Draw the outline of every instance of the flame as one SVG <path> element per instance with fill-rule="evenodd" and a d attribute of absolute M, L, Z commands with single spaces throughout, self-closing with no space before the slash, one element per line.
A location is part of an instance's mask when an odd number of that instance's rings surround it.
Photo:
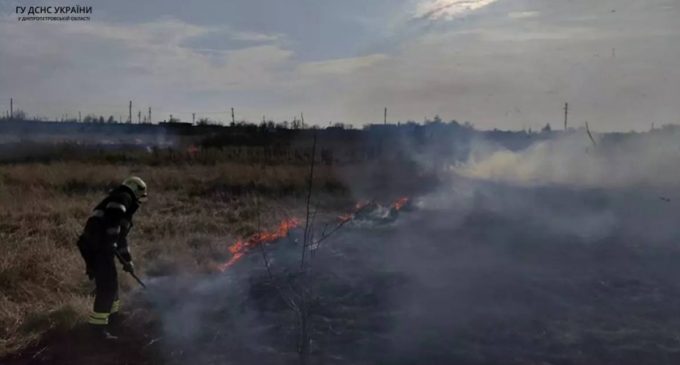
<path fill-rule="evenodd" d="M 247 251 L 262 244 L 272 242 L 287 236 L 290 230 L 300 226 L 299 220 L 295 218 L 290 218 L 282 221 L 275 231 L 265 231 L 257 233 L 244 240 L 240 240 L 228 247 L 228 249 L 232 256 L 228 261 L 218 266 L 217 269 L 222 272 L 232 266 L 244 256 Z"/>
<path fill-rule="evenodd" d="M 355 204 L 354 210 L 350 213 L 338 216 L 339 223 L 345 223 L 350 221 L 356 218 L 356 214 L 364 210 L 371 211 L 383 208 L 384 206 L 374 202 L 362 200 Z M 391 210 L 399 211 L 405 206 L 409 203 L 410 199 L 409 197 L 401 197 L 395 201 L 389 206 Z M 369 207 L 372 203 L 373 207 Z"/>
<path fill-rule="evenodd" d="M 392 203 L 391 208 L 396 210 L 398 211 L 402 209 L 410 200 L 410 198 L 408 197 L 402 197 Z"/>
<path fill-rule="evenodd" d="M 239 240 L 228 247 L 228 249 L 232 256 L 229 260 L 224 263 L 217 266 L 218 270 L 223 272 L 232 266 L 244 256 L 247 251 L 260 245 L 278 240 L 287 236 L 290 230 L 300 226 L 300 220 L 296 218 L 290 218 L 282 221 L 275 231 L 265 231 L 257 233 L 244 240 Z M 365 209 L 371 205 L 375 205 L 370 209 L 375 209 L 383 206 L 367 200 L 361 200 L 355 204 L 354 209 L 351 213 L 338 216 L 341 225 L 355 219 L 357 213 Z M 391 210 L 399 211 L 410 201 L 410 197 L 401 197 L 390 205 Z"/>
<path fill-rule="evenodd" d="M 356 203 L 352 212 L 338 216 L 338 220 L 342 223 L 345 223 L 354 219 L 356 213 L 362 210 L 368 205 L 372 202 L 365 200 L 361 200 Z"/>

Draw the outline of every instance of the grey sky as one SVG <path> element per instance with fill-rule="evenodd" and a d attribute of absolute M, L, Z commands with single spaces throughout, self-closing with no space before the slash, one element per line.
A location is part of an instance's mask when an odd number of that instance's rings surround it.
<path fill-rule="evenodd" d="M 11 96 L 19 107 L 32 114 L 53 116 L 82 113 L 127 115 L 127 100 L 135 100 L 134 111 L 152 106 L 157 120 L 171 114 L 190 121 L 192 111 L 199 117 L 227 120 L 227 108 L 235 106 L 239 117 L 258 122 L 265 115 L 276 120 L 289 119 L 303 111 L 308 121 L 325 126 L 329 121 L 359 124 L 381 120 L 383 106 L 389 107 L 391 121 L 419 120 L 439 114 L 446 120 L 472 121 L 477 127 L 506 129 L 537 128 L 549 122 L 560 127 L 562 103 L 570 101 L 573 125 L 587 121 L 598 130 L 644 130 L 652 124 L 680 123 L 680 2 L 673 0 L 329 0 L 136 1 L 128 0 L 79 2 L 95 7 L 91 22 L 55 23 L 17 22 L 14 5 L 70 4 L 59 2 L 0 1 L 0 106 L 4 112 Z"/>

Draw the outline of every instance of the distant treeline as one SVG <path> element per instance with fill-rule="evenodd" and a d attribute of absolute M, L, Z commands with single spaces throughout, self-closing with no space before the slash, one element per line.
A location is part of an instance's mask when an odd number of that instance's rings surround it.
<path fill-rule="evenodd" d="M 257 124 L 241 122 L 226 126 L 207 123 L 192 124 L 177 122 L 166 122 L 157 124 L 103 123 L 96 122 L 80 123 L 75 121 L 61 122 L 9 119 L 0 119 L 0 161 L 49 161 L 57 159 L 105 159 L 114 162 L 167 163 L 212 163 L 231 161 L 271 164 L 284 163 L 304 163 L 309 160 L 312 141 L 317 140 L 317 156 L 324 164 L 351 163 L 379 160 L 417 160 L 435 164 L 466 159 L 470 151 L 471 141 L 482 139 L 512 150 L 520 150 L 537 141 L 554 138 L 565 132 L 552 130 L 549 124 L 540 131 L 478 131 L 470 123 L 446 122 L 436 117 L 423 123 L 371 124 L 359 129 L 340 124 L 324 128 L 306 126 L 302 123 L 275 123 L 270 121 Z M 603 144 L 635 137 L 637 133 L 609 133 L 598 135 Z M 676 131 L 676 126 L 665 126 L 650 133 L 667 133 Z M 580 129 L 570 129 L 567 133 L 577 133 Z"/>
<path fill-rule="evenodd" d="M 548 137 L 548 133 L 539 134 L 526 132 L 476 131 L 470 123 L 461 124 L 455 121 L 444 122 L 437 118 L 423 123 L 376 124 L 357 129 L 338 124 L 325 128 L 267 123 L 253 124 L 243 123 L 227 126 L 179 123 L 141 124 L 57 122 L 6 120 L 0 122 L 0 161 L 107 160 L 113 162 L 136 162 L 153 164 L 172 163 L 214 163 L 228 161 L 269 164 L 292 163 L 307 163 L 313 141 L 317 139 L 317 158 L 324 164 L 348 164 L 379 160 L 407 161 L 417 155 L 420 160 L 438 163 L 451 158 L 465 158 L 469 152 L 470 141 L 477 137 L 495 140 L 511 149 L 522 149 L 538 138 Z"/>
<path fill-rule="evenodd" d="M 275 123 L 271 121 L 258 124 L 239 122 L 227 126 L 204 123 L 197 124 L 174 122 L 164 122 L 156 124 L 144 123 L 137 124 L 113 122 L 109 123 L 68 121 L 64 122 L 52 122 L 32 120 L 0 119 L 0 136 L 10 136 L 23 140 L 34 140 L 40 135 L 42 141 L 51 140 L 55 142 L 66 141 L 77 141 L 96 144 L 104 139 L 108 141 L 117 140 L 122 144 L 154 145 L 153 138 L 160 137 L 172 141 L 173 146 L 197 145 L 202 147 L 287 145 L 302 141 L 309 141 L 313 135 L 327 142 L 345 144 L 356 142 L 378 141 L 393 145 L 397 141 L 416 146 L 428 143 L 434 139 L 459 140 L 469 140 L 474 134 L 500 140 L 510 148 L 514 149 L 523 147 L 531 137 L 540 134 L 529 131 L 476 131 L 470 123 L 461 124 L 456 121 L 444 122 L 438 117 L 421 123 L 411 122 L 392 124 L 371 124 L 358 129 L 340 123 L 324 128 L 314 126 L 310 127 L 301 123 Z M 548 126 L 541 134 L 551 133 Z"/>
<path fill-rule="evenodd" d="M 23 135 L 48 134 L 115 134 L 153 134 L 188 135 L 206 135 L 216 133 L 255 134 L 288 131 L 301 131 L 305 130 L 324 131 L 331 133 L 336 133 L 344 131 L 352 131 L 350 134 L 363 130 L 372 133 L 385 133 L 389 134 L 424 131 L 428 129 L 447 130 L 454 132 L 473 131 L 474 127 L 468 122 L 461 124 L 454 120 L 445 122 L 437 116 L 433 119 L 420 123 L 413 121 L 394 124 L 370 124 L 357 131 L 351 124 L 336 123 L 329 127 L 310 126 L 299 121 L 275 123 L 274 121 L 264 121 L 256 124 L 243 121 L 224 125 L 202 120 L 195 124 L 176 121 L 153 123 L 122 123 L 112 119 L 92 118 L 88 116 L 82 123 L 72 119 L 65 121 L 47 121 L 5 117 L 0 119 L 0 133 L 5 134 Z M 536 134 L 530 130 L 526 131 L 505 133 Z M 548 124 L 543 132 L 551 130 Z M 494 129 L 493 133 L 503 133 Z"/>
<path fill-rule="evenodd" d="M 219 130 L 226 127 L 215 125 L 198 125 L 194 126 L 189 123 L 181 123 L 177 122 L 153 124 L 147 123 L 136 124 L 112 122 L 110 123 L 66 121 L 64 122 L 55 122 L 32 120 L 24 120 L 4 118 L 0 120 L 0 133 L 7 134 L 27 135 L 38 134 L 148 134 L 168 133 L 178 135 L 197 135 L 209 133 Z"/>

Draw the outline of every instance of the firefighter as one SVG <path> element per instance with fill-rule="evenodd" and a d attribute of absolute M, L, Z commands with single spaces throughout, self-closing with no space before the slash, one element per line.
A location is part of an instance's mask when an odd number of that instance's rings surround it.
<path fill-rule="evenodd" d="M 107 197 L 98 204 L 87 221 L 83 232 L 78 241 L 78 247 L 86 265 L 86 273 L 90 280 L 94 280 L 96 285 L 94 305 L 88 323 L 97 336 L 106 339 L 115 340 L 116 336 L 111 333 L 110 328 L 116 326 L 120 321 L 119 311 L 120 307 L 120 302 L 118 294 L 118 283 L 115 259 L 119 259 L 124 271 L 133 272 L 134 267 L 127 240 L 127 236 L 133 225 L 132 218 L 142 202 L 146 200 L 147 194 L 147 188 L 145 183 L 140 177 L 132 176 L 125 179 L 120 186 L 110 191 Z"/>

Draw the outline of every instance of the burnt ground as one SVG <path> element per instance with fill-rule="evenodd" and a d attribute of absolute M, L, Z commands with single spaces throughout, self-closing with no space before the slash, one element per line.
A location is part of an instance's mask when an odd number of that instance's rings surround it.
<path fill-rule="evenodd" d="M 150 278 L 150 289 L 135 296 L 136 308 L 155 317 L 129 319 L 124 342 L 110 347 L 97 346 L 80 331 L 51 335 L 40 344 L 12 358 L 2 360 L 2 364 L 122 364 L 298 364 L 295 350 L 298 333 L 295 318 L 280 296 L 291 288 L 308 290 L 310 301 L 311 336 L 309 364 L 680 364 L 680 264 L 678 203 L 659 199 L 657 193 L 648 189 L 619 190 L 575 189 L 556 187 L 532 189 L 459 181 L 452 188 L 418 199 L 413 210 L 388 219 L 369 216 L 343 229 L 316 250 L 310 271 L 304 277 L 296 273 L 301 231 L 266 248 L 275 280 L 270 280 L 259 252 L 252 252 L 226 273 L 196 277 Z"/>
<path fill-rule="evenodd" d="M 95 338 L 86 324 L 81 324 L 67 331 L 54 331 L 46 335 L 36 344 L 20 352 L 1 359 L 0 363 L 4 365 L 43 364 L 89 364 L 110 365 L 129 364 L 152 365 L 166 363 L 153 347 L 154 339 L 153 334 L 159 332 L 147 323 L 142 325 L 134 323 L 134 318 L 128 318 L 116 332 L 120 336 L 118 341 L 108 341 Z"/>

